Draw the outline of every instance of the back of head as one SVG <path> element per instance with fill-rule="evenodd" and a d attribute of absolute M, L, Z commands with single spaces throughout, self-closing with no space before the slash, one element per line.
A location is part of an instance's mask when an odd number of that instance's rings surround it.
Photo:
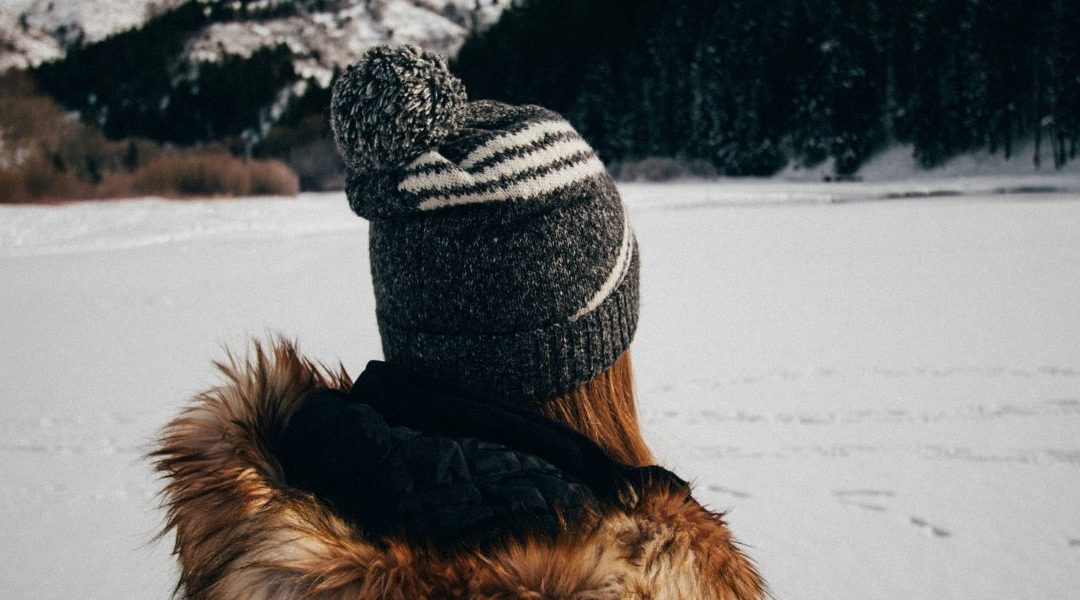
<path fill-rule="evenodd" d="M 440 57 L 412 47 L 374 47 L 335 82 L 331 107 L 334 135 L 348 170 L 347 194 L 353 211 L 370 221 L 370 251 L 378 324 L 387 361 L 494 402 L 540 405 L 543 413 L 611 440 L 636 434 L 631 374 L 627 352 L 636 328 L 638 312 L 638 250 L 615 184 L 591 148 L 562 116 L 537 106 L 515 106 L 489 101 L 467 101 L 465 90 Z M 648 460 L 642 443 L 608 443 L 629 463 Z M 615 434 L 616 422 L 635 433 Z M 606 405 L 610 425 L 599 425 Z"/>

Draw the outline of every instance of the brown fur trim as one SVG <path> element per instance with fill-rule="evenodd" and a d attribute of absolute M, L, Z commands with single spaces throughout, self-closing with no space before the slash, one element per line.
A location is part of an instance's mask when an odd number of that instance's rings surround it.
<path fill-rule="evenodd" d="M 193 599 L 267 599 L 271 598 L 389 600 L 428 598 L 621 600 L 626 599 L 750 600 L 764 597 L 764 586 L 749 560 L 737 549 L 721 516 L 708 512 L 688 496 L 664 490 L 645 491 L 634 509 L 602 515 L 594 529 L 567 532 L 554 541 L 546 538 L 528 539 L 485 551 L 459 551 L 447 556 L 392 539 L 373 543 L 312 496 L 286 486 L 266 442 L 287 423 L 308 392 L 319 387 L 349 388 L 351 381 L 342 368 L 334 373 L 301 357 L 292 343 L 278 340 L 267 350 L 257 342 L 248 360 L 232 357 L 218 366 L 226 382 L 197 396 L 193 404 L 163 430 L 159 447 L 151 454 L 165 481 L 166 533 L 173 530 L 180 567 L 179 595 Z"/>

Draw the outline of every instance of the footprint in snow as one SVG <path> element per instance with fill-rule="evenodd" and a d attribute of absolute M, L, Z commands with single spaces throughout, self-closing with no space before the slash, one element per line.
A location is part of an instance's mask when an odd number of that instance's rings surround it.
<path fill-rule="evenodd" d="M 939 538 L 951 537 L 951 532 L 933 525 L 920 517 L 913 516 L 909 518 L 909 523 L 924 534 Z"/>
<path fill-rule="evenodd" d="M 876 500 L 884 498 L 891 498 L 895 496 L 894 492 L 889 490 L 875 489 L 854 489 L 850 490 L 834 490 L 833 495 L 837 497 L 839 502 L 846 506 L 850 506 L 864 510 L 875 512 L 884 512 L 888 509 L 883 505 L 869 500 Z"/>
<path fill-rule="evenodd" d="M 745 499 L 752 498 L 751 494 L 741 491 L 716 485 L 709 485 L 707 490 L 732 496 L 736 498 Z"/>
<path fill-rule="evenodd" d="M 841 504 L 873 512 L 884 513 L 888 511 L 887 507 L 876 502 L 884 499 L 893 498 L 897 495 L 892 490 L 876 489 L 854 489 L 850 490 L 834 490 L 833 494 Z M 920 517 L 910 516 L 906 522 L 926 535 L 938 538 L 946 538 L 951 537 L 952 533 L 945 529 L 937 526 Z M 1076 540 L 1078 544 L 1080 546 L 1080 540 Z"/>
<path fill-rule="evenodd" d="M 861 502 L 841 499 L 840 503 L 847 506 L 851 506 L 865 510 L 876 512 L 885 512 L 887 508 L 881 505 L 865 502 Z"/>
<path fill-rule="evenodd" d="M 875 489 L 853 489 L 851 490 L 834 490 L 833 495 L 841 498 L 864 497 L 894 497 L 895 493 L 891 490 Z"/>

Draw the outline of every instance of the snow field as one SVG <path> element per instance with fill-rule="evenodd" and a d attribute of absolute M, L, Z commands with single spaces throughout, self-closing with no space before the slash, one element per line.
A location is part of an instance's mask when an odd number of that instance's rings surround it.
<path fill-rule="evenodd" d="M 643 256 L 642 320 L 633 348 L 645 434 L 665 464 L 696 482 L 698 499 L 723 510 L 782 600 L 893 598 L 1072 598 L 1080 579 L 1080 277 L 1080 180 L 1059 176 L 1040 181 L 990 178 L 832 185 L 768 181 L 622 186 Z M 161 521 L 154 496 L 159 486 L 142 457 L 160 426 L 195 392 L 215 382 L 210 360 L 222 357 L 221 343 L 241 348 L 248 336 L 277 331 L 299 338 L 305 352 L 356 371 L 379 354 L 363 222 L 350 214 L 342 196 L 329 194 L 292 201 L 276 199 L 192 202 L 151 200 L 0 208 L 0 539 L 0 589 L 4 598 L 160 598 L 172 590 L 171 540 L 150 541 Z"/>

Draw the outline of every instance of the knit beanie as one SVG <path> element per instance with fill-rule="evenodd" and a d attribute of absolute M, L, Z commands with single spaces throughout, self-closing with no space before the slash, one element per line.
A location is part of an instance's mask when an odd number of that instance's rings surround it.
<path fill-rule="evenodd" d="M 515 106 L 492 101 L 468 101 L 462 83 L 450 73 L 443 58 L 411 46 L 372 48 L 340 76 L 333 87 L 331 122 L 338 148 L 347 168 L 347 196 L 352 210 L 370 222 L 369 245 L 378 323 L 386 360 L 447 385 L 499 402 L 543 401 L 588 381 L 612 365 L 630 344 L 638 322 L 638 249 L 614 182 L 591 148 L 561 115 L 535 105 Z"/>

